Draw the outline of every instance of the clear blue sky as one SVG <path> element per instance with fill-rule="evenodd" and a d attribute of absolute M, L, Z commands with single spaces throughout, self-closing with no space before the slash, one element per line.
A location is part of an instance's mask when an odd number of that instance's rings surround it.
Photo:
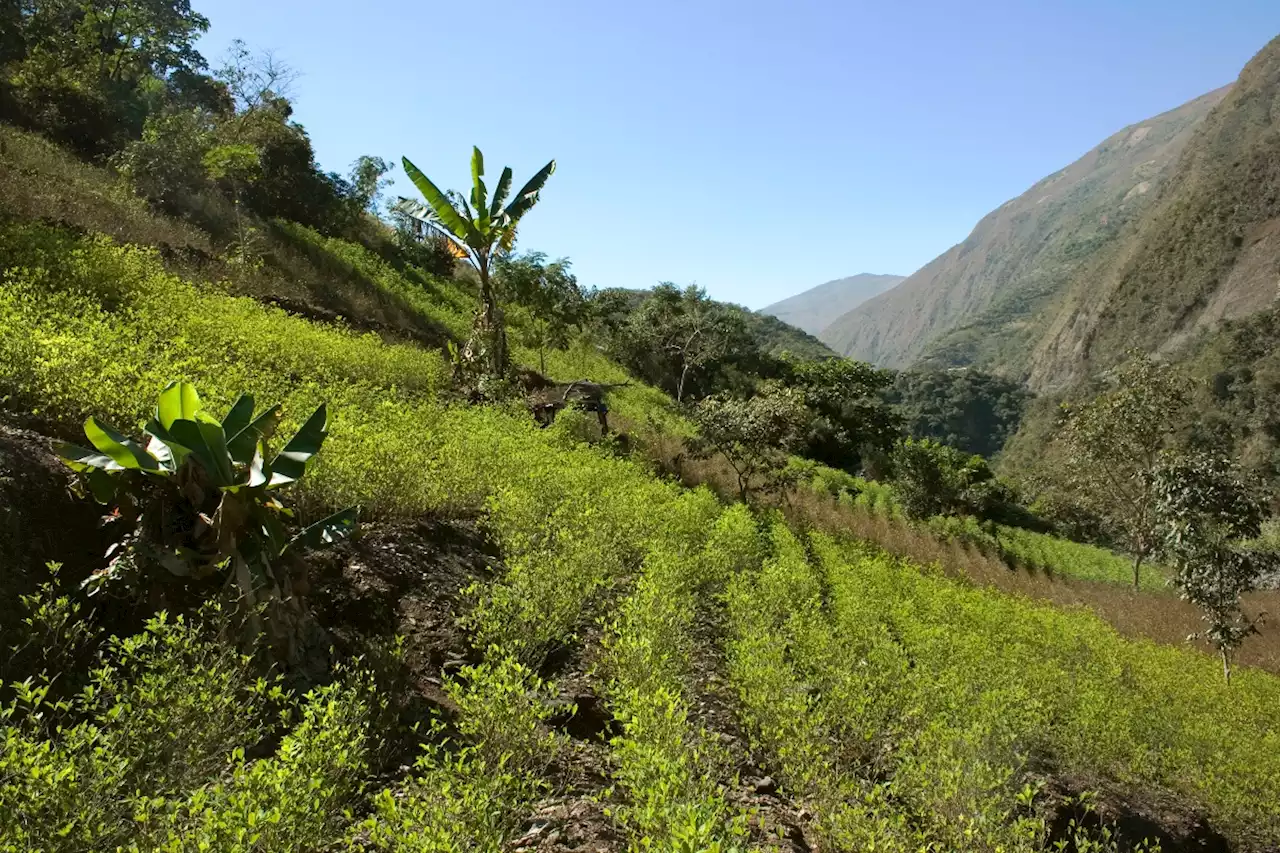
<path fill-rule="evenodd" d="M 420 0 L 194 0 L 213 26 L 199 48 L 214 62 L 233 37 L 275 53 L 303 74 L 295 86 L 296 118 L 307 127 L 325 169 L 343 171 L 361 153 L 410 158 L 442 187 L 465 187 L 471 146 L 481 145 L 492 173 L 509 163 L 519 183 L 553 156 L 559 167 L 521 231 L 521 247 L 570 257 L 583 285 L 646 287 L 662 280 L 699 283 L 715 297 L 757 308 L 830 279 L 861 272 L 908 274 L 966 236 L 979 217 L 1085 152 L 1113 132 L 1234 80 L 1243 64 L 1280 30 L 1278 0 L 883 0 L 879 2 L 534 2 L 515 0 L 437 3 Z M 398 169 L 395 193 L 413 189 Z"/>

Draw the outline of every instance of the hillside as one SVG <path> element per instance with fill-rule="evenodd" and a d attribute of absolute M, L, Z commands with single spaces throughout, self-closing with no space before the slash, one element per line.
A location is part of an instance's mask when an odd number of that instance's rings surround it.
<path fill-rule="evenodd" d="M 773 316 L 812 335 L 819 335 L 832 321 L 870 299 L 888 290 L 903 281 L 903 276 L 862 273 L 852 276 L 830 281 L 760 309 L 760 313 Z"/>
<path fill-rule="evenodd" d="M 584 291 L 566 260 L 516 244 L 514 227 L 559 189 L 553 160 L 523 185 L 470 150 L 470 204 L 403 162 L 435 219 L 383 221 L 377 200 L 388 163 L 362 156 L 347 177 L 322 170 L 289 102 L 260 80 L 253 98 L 224 98 L 260 65 L 207 74 L 191 42 L 210 25 L 182 0 L 25 4 L 0 35 L 0 107 L 25 127 L 0 121 L 0 649 L 0 852 L 507 853 L 914 851 L 1269 853 L 1280 846 L 1280 632 L 1265 624 L 1229 656 L 1201 637 L 1203 608 L 1166 587 L 1167 566 L 1149 561 L 1127 589 L 1128 556 L 1060 538 L 967 452 L 905 438 L 903 428 L 984 450 L 1013 429 L 1030 403 L 1018 383 L 974 370 L 889 372 L 839 358 L 784 321 L 711 300 L 698 287 Z M 1206 368 L 1272 352 L 1280 323 L 1235 325 L 1230 347 L 1203 350 Z M 1280 591 L 1251 591 L 1242 604 L 1252 614 L 1280 608 Z M 454 163 L 422 162 L 432 175 L 464 174 L 462 151 Z M 1224 396 L 1248 377 L 1227 375 Z"/>
<path fill-rule="evenodd" d="M 1238 80 L 1194 132 L 1175 169 L 1156 194 L 1145 215 L 1126 230 L 1116 251 L 1088 277 L 1077 278 L 1029 360 L 1029 380 L 1038 388 L 1063 387 L 1115 362 L 1129 346 L 1176 354 L 1201 331 L 1214 329 L 1222 320 L 1243 318 L 1272 306 L 1280 293 L 1280 48 L 1278 37 L 1245 66 Z"/>
<path fill-rule="evenodd" d="M 880 365 L 901 368 L 926 360 L 943 365 L 975 365 L 1018 376 L 1026 372 L 1026 354 L 1046 329 L 1044 312 L 1101 253 L 1114 251 L 1121 233 L 1149 209 L 1197 126 L 1228 92 L 1225 88 L 1206 95 L 1176 109 L 1119 131 L 1068 167 L 1047 177 L 982 219 L 968 237 L 895 287 L 835 320 L 823 331 L 822 339 L 840 353 Z"/>

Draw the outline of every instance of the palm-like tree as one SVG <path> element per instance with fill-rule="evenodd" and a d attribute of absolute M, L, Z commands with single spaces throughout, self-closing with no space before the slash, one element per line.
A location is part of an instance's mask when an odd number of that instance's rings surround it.
<path fill-rule="evenodd" d="M 426 200 L 425 206 L 403 199 L 399 208 L 408 215 L 449 238 L 473 265 L 479 275 L 481 304 L 470 339 L 463 352 L 464 363 L 481 364 L 490 376 L 499 379 L 505 377 L 509 363 L 503 319 L 491 281 L 491 266 L 497 254 L 512 250 L 519 221 L 536 204 L 541 189 L 556 167 L 554 159 L 536 173 L 508 203 L 512 180 L 512 170 L 505 166 L 490 200 L 484 180 L 484 162 L 482 152 L 476 146 L 471 159 L 472 187 L 469 200 L 461 194 L 443 192 L 407 158 L 402 158 L 404 170 Z"/>

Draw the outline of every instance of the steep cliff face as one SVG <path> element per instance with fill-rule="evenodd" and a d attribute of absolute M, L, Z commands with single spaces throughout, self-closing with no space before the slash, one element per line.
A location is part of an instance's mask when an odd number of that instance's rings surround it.
<path fill-rule="evenodd" d="M 1122 237 L 1151 207 L 1196 128 L 1226 95 L 1226 89 L 1208 94 L 1181 107 L 1118 132 L 1071 165 L 1041 181 L 979 221 L 970 236 L 889 291 L 866 302 L 833 322 L 820 336 L 837 352 L 885 366 L 903 367 L 924 361 L 942 366 L 977 365 L 1021 378 L 1029 373 L 1028 358 L 1053 321 L 1052 308 L 1099 258 L 1121 249 Z"/>

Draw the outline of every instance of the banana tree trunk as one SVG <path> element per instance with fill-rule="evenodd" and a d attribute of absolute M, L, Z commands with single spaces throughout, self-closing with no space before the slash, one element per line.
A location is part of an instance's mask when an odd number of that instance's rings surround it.
<path fill-rule="evenodd" d="M 482 379 L 500 381 L 506 378 L 510 363 L 503 313 L 499 305 L 490 281 L 487 259 L 482 258 L 477 266 L 480 277 L 480 308 L 476 315 L 469 339 L 463 351 L 463 362 L 480 373 Z"/>

